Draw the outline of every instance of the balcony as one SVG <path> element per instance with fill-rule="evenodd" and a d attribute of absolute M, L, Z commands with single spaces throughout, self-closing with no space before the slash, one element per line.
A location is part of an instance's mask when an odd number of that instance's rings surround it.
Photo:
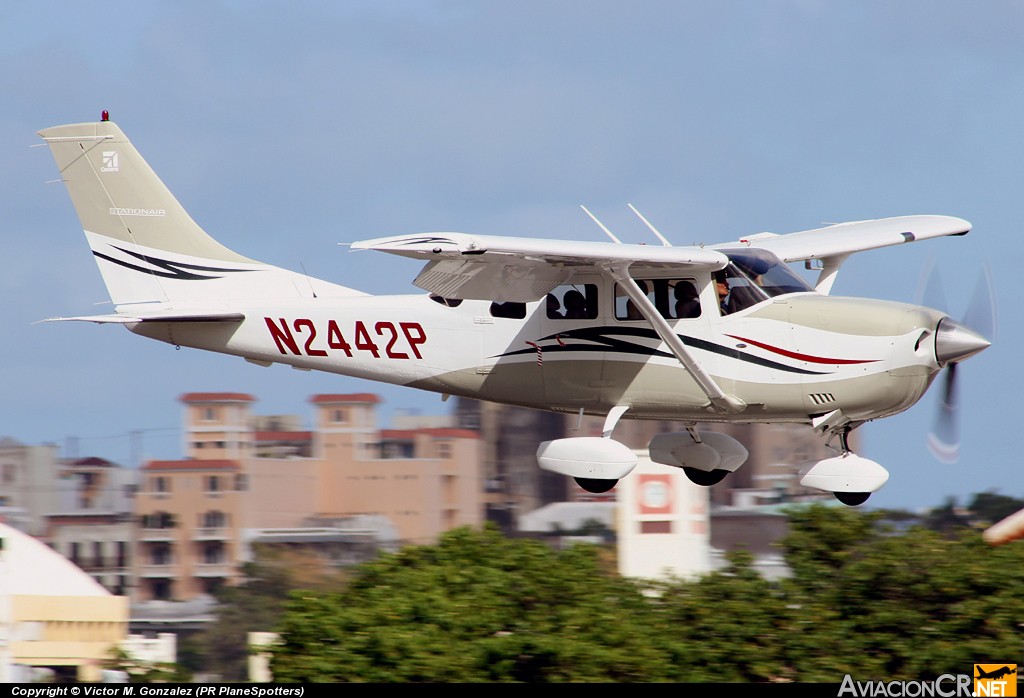
<path fill-rule="evenodd" d="M 143 542 L 172 542 L 176 540 L 175 533 L 177 529 L 169 528 L 163 529 L 141 529 L 138 534 L 138 541 Z"/>
<path fill-rule="evenodd" d="M 178 576 L 179 570 L 177 565 L 173 563 L 167 563 L 163 564 L 144 564 L 139 566 L 139 576 L 143 578 L 174 578 Z"/>
<path fill-rule="evenodd" d="M 193 540 L 198 541 L 224 541 L 231 540 L 231 529 L 224 527 L 204 527 L 196 529 Z"/>
<path fill-rule="evenodd" d="M 202 578 L 228 578 L 233 576 L 234 572 L 234 566 L 228 562 L 212 563 L 201 562 L 196 564 L 194 568 L 194 576 Z"/>

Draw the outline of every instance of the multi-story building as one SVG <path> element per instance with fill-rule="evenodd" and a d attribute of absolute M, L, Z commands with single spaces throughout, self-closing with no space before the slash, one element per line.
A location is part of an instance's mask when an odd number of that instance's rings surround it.
<path fill-rule="evenodd" d="M 184 599 L 214 592 L 221 584 L 234 582 L 238 578 L 240 503 L 245 493 L 245 478 L 237 461 L 222 459 L 196 460 L 151 461 L 142 468 L 143 483 L 136 497 L 137 549 L 135 564 L 139 600 Z"/>
<path fill-rule="evenodd" d="M 238 580 L 240 563 L 251 558 L 250 543 L 319 548 L 336 564 L 364 559 L 375 551 L 366 542 L 375 536 L 381 544 L 430 543 L 446 530 L 465 525 L 476 526 L 484 522 L 479 435 L 473 431 L 444 426 L 379 429 L 375 410 L 381 399 L 372 394 L 324 394 L 312 396 L 313 428 L 301 429 L 297 418 L 287 416 L 259 417 L 250 413 L 255 397 L 240 393 L 187 393 L 180 398 L 185 406 L 185 460 L 151 462 L 142 467 L 143 481 L 136 499 L 139 599 L 189 599 Z"/>
<path fill-rule="evenodd" d="M 44 515 L 46 528 L 42 537 L 50 546 L 62 554 L 114 594 L 127 595 L 132 583 L 131 561 L 135 527 L 132 518 L 133 498 L 137 485 L 138 472 L 102 458 L 88 457 L 60 460 L 58 479 L 51 483 L 57 494 L 55 508 Z"/>

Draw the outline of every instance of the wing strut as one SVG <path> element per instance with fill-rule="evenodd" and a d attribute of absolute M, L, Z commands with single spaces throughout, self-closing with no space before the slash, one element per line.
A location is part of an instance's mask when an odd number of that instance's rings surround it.
<path fill-rule="evenodd" d="M 700 365 L 687 349 L 682 341 L 628 273 L 628 266 L 608 268 L 608 273 L 622 287 L 641 313 L 700 387 L 717 411 L 735 413 L 743 411 L 747 405 L 734 396 L 726 395 L 710 376 Z"/>

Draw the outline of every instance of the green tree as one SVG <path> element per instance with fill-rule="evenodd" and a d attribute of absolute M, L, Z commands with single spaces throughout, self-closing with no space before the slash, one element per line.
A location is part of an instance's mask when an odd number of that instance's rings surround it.
<path fill-rule="evenodd" d="M 852 509 L 818 506 L 790 511 L 790 531 L 781 544 L 792 574 L 779 582 L 762 578 L 748 552 L 732 553 L 723 569 L 699 578 L 648 583 L 620 577 L 606 548 L 584 543 L 559 552 L 538 541 L 504 538 L 496 529 L 450 531 L 434 546 L 411 547 L 358 568 L 346 586 L 335 590 L 293 592 L 279 628 L 282 640 L 270 661 L 275 680 L 325 682 L 764 682 L 768 681 L 839 682 L 846 673 L 863 680 L 914 679 L 969 672 L 974 661 L 1014 661 L 1024 653 L 1024 547 L 1011 545 L 994 548 L 983 543 L 976 529 L 943 534 L 923 527 L 894 529 L 880 514 Z"/>
<path fill-rule="evenodd" d="M 829 521 L 814 510 L 795 516 L 792 531 L 784 543 L 788 557 L 798 560 L 788 596 L 790 602 L 815 614 L 803 638 L 790 637 L 792 663 L 800 680 L 833 681 L 847 673 L 864 677 L 909 679 L 968 672 L 972 663 L 986 657 L 1019 656 L 1024 649 L 1019 624 L 1024 617 L 1024 551 L 1019 547 L 993 548 L 984 544 L 976 531 L 961 530 L 955 536 L 916 526 L 900 533 L 878 527 L 866 532 L 859 543 L 852 543 L 849 533 L 878 522 L 874 516 L 854 511 Z M 807 553 L 819 536 L 824 540 L 851 542 L 836 552 Z M 825 651 L 810 652 L 812 646 Z"/>
<path fill-rule="evenodd" d="M 665 656 L 650 639 L 652 609 L 636 584 L 617 575 L 593 545 L 581 544 L 560 552 L 538 541 L 505 538 L 494 527 L 477 532 L 462 528 L 446 533 L 436 546 L 411 547 L 364 566 L 344 591 L 324 594 L 293 593 L 281 631 L 283 644 L 272 654 L 271 671 L 278 681 L 467 682 L 645 681 L 662 679 Z"/>
<path fill-rule="evenodd" d="M 992 492 L 983 492 L 975 495 L 968 506 L 971 513 L 985 525 L 991 525 L 1007 517 L 1024 508 L 1024 500 L 1018 499 Z"/>

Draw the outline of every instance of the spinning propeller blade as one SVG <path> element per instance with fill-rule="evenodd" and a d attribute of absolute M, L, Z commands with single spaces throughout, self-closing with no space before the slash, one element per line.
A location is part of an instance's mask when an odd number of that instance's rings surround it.
<path fill-rule="evenodd" d="M 960 435 L 959 420 L 959 393 L 957 379 L 959 363 L 989 346 L 995 334 L 995 307 L 990 274 L 986 267 L 979 279 L 963 322 L 959 323 L 946 319 L 941 322 L 936 337 L 936 356 L 945 366 L 941 395 L 935 420 L 927 441 L 928 447 L 933 456 L 941 462 L 949 464 L 955 463 L 959 456 Z M 924 298 L 930 303 L 943 303 L 929 306 L 945 311 L 942 287 L 934 270 L 930 269 L 927 282 L 924 287 Z"/>

